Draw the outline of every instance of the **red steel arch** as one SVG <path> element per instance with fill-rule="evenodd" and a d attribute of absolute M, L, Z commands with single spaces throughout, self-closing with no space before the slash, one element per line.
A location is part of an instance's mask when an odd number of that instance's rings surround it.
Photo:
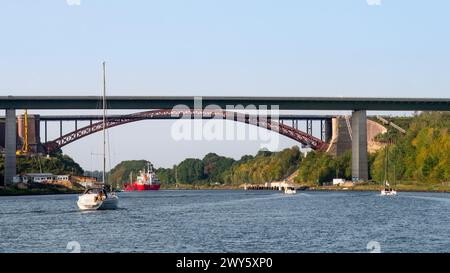
<path fill-rule="evenodd" d="M 315 150 L 328 148 L 328 144 L 320 139 L 315 137 L 295 128 L 277 122 L 266 117 L 239 113 L 235 112 L 212 110 L 183 110 L 161 109 L 142 112 L 126 115 L 120 117 L 108 118 L 106 121 L 106 128 L 110 128 L 121 125 L 146 119 L 172 119 L 177 118 L 192 119 L 223 119 L 232 120 L 249 124 L 277 132 Z M 84 137 L 103 130 L 103 122 L 101 121 L 84 127 L 64 135 L 54 140 L 44 143 L 47 153 L 51 153 L 57 149 L 69 144 Z"/>

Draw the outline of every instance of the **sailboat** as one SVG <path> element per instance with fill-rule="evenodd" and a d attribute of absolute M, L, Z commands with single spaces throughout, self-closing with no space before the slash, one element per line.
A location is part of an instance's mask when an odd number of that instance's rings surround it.
<path fill-rule="evenodd" d="M 106 187 L 106 122 L 106 83 L 105 62 L 103 62 L 103 131 L 103 162 L 102 183 L 97 183 L 98 187 L 92 188 L 88 188 L 78 199 L 77 204 L 80 210 L 112 210 L 118 208 L 118 197 L 112 190 L 112 184 L 109 191 Z"/>
<path fill-rule="evenodd" d="M 296 194 L 296 190 L 295 187 L 294 187 L 289 186 L 285 188 L 284 191 L 285 194 Z"/>
<path fill-rule="evenodd" d="M 384 189 L 381 190 L 381 196 L 395 196 L 397 193 L 390 185 L 388 181 L 388 157 L 389 159 L 388 146 L 390 144 L 387 144 L 385 148 L 385 164 L 384 173 L 385 171 L 384 178 Z"/>

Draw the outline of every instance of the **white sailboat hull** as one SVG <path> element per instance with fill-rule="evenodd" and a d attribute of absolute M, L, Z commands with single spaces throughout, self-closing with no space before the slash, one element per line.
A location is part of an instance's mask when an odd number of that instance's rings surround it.
<path fill-rule="evenodd" d="M 284 193 L 287 194 L 296 194 L 296 190 L 294 189 L 285 189 Z"/>
<path fill-rule="evenodd" d="M 98 199 L 98 194 L 94 194 L 90 193 L 89 194 L 85 194 L 79 197 L 77 203 L 78 206 L 80 210 L 113 210 L 118 208 L 118 197 L 115 195 L 110 195 L 102 200 Z"/>
<path fill-rule="evenodd" d="M 118 197 L 116 196 L 112 196 L 103 201 L 102 205 L 99 208 L 99 210 L 114 210 L 118 208 Z"/>
<path fill-rule="evenodd" d="M 387 190 L 382 190 L 381 192 L 381 196 L 393 196 L 397 195 L 397 192 L 395 190 L 391 190 L 385 191 Z"/>

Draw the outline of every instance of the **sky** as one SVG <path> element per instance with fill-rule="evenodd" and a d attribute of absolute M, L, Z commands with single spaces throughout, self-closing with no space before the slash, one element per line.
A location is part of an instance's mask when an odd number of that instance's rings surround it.
<path fill-rule="evenodd" d="M 450 16 L 450 0 L 425 1 L 413 0 L 317 0 L 311 1 L 289 0 L 157 0 L 149 1 L 89 0 L 0 0 L 0 95 L 101 95 L 101 61 L 107 61 L 108 95 L 170 96 L 174 95 L 243 96 L 345 96 L 380 97 L 427 97 L 450 98 Z M 124 159 L 149 159 L 157 166 L 169 167 L 187 157 L 202 158 L 208 151 L 237 158 L 245 154 L 255 154 L 261 147 L 261 140 L 211 141 L 175 141 L 172 132 L 174 121 L 144 121 L 115 128 L 109 131 L 111 162 L 112 166 Z M 70 155 L 86 169 L 99 169 L 100 135 L 93 135 L 65 147 L 63 151 Z M 277 150 L 298 144 L 280 136 Z M 56 124 L 51 127 L 50 138 L 59 134 Z M 64 131 L 68 133 L 74 124 L 64 124 Z M 42 114 L 59 113 L 54 111 L 29 111 Z"/>

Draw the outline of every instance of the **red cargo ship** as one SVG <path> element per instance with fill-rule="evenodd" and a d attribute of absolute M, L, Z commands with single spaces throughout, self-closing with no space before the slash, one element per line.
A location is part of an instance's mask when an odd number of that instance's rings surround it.
<path fill-rule="evenodd" d="M 153 165 L 148 162 L 147 163 L 147 167 L 140 171 L 139 175 L 137 177 L 136 181 L 133 183 L 128 183 L 124 185 L 124 191 L 136 191 L 155 190 L 159 190 L 160 188 L 160 182 L 154 170 Z"/>

